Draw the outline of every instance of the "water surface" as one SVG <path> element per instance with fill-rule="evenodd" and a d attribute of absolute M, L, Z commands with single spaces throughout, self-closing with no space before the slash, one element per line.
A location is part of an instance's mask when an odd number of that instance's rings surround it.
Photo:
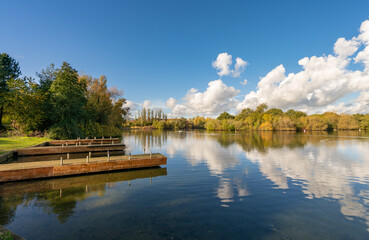
<path fill-rule="evenodd" d="M 33 181 L 0 184 L 0 224 L 28 239 L 369 239 L 369 134 L 364 132 L 337 132 L 330 134 L 324 132 L 308 133 L 209 133 L 202 131 L 180 132 L 160 132 L 128 131 L 123 133 L 123 142 L 127 144 L 132 153 L 159 152 L 169 157 L 167 166 L 159 168 Z"/>

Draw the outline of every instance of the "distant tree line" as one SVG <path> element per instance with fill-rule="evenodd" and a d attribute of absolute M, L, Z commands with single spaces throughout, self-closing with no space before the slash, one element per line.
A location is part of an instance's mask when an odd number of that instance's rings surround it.
<path fill-rule="evenodd" d="M 242 131 L 250 131 L 254 130 L 267 131 L 324 131 L 369 129 L 369 114 L 339 114 L 332 112 L 328 112 L 321 114 L 308 115 L 302 111 L 289 110 L 283 113 L 283 110 L 275 108 L 268 109 L 267 104 L 261 104 L 255 109 L 248 108 L 244 109 L 234 116 L 226 112 L 221 113 L 216 119 L 210 118 L 198 117 L 187 119 L 183 118 L 175 119 L 157 119 L 154 121 L 141 121 L 137 119 L 130 124 L 134 126 L 150 126 L 161 129 L 204 129 L 211 130 Z M 136 124 L 138 120 L 139 125 Z"/>
<path fill-rule="evenodd" d="M 18 62 L 4 52 L 0 56 L 0 131 L 9 130 L 13 132 L 27 134 L 31 135 L 36 134 L 48 133 L 51 138 L 60 139 L 83 137 L 90 137 L 113 136 L 120 135 L 126 117 L 129 109 L 123 107 L 126 101 L 122 96 L 122 92 L 114 88 L 107 88 L 107 80 L 104 75 L 97 79 L 87 75 L 79 75 L 77 71 L 73 68 L 68 63 L 64 62 L 60 68 L 56 68 L 53 64 L 35 75 L 39 78 L 37 83 L 32 77 L 20 77 L 21 73 Z M 8 123 L 6 128 L 3 123 L 3 119 Z"/>

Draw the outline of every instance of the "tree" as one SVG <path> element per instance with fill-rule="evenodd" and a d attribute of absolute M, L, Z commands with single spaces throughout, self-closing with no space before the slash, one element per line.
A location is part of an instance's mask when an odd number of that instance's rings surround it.
<path fill-rule="evenodd" d="M 245 108 L 247 109 L 242 109 L 242 111 L 236 115 L 235 119 L 238 121 L 239 120 L 244 120 L 248 117 L 253 113 L 253 110 L 249 108 Z"/>
<path fill-rule="evenodd" d="M 5 53 L 1 53 L 0 56 L 0 130 L 4 128 L 2 124 L 2 120 L 7 99 L 9 91 L 8 81 L 11 79 L 15 79 L 19 77 L 21 73 L 18 62 L 7 54 Z"/>
<path fill-rule="evenodd" d="M 13 122 L 12 124 L 14 128 L 22 132 L 29 132 L 37 130 L 42 122 L 43 117 L 45 114 L 42 109 L 42 105 L 44 100 L 42 95 L 38 92 L 38 86 L 31 77 L 24 77 L 26 78 L 10 79 L 8 82 L 10 92 L 9 93 L 8 103 L 9 107 L 7 113 L 11 118 Z"/>
<path fill-rule="evenodd" d="M 51 137 L 56 138 L 68 139 L 69 138 L 76 138 L 82 136 L 82 132 L 79 125 L 82 123 L 86 116 L 84 108 L 86 100 L 85 94 L 87 89 L 87 83 L 83 79 L 79 80 L 77 71 L 71 67 L 68 63 L 64 62 L 61 68 L 57 70 L 55 79 L 50 87 L 51 99 L 53 110 L 51 114 L 51 118 L 53 122 L 53 125 L 50 130 Z"/>
<path fill-rule="evenodd" d="M 55 69 L 55 65 L 53 64 L 51 64 L 39 73 L 37 72 L 36 74 L 39 79 L 39 87 L 42 93 L 47 93 L 49 90 L 54 80 L 56 79 L 57 69 Z"/>
<path fill-rule="evenodd" d="M 280 109 L 274 108 L 272 108 L 268 110 L 267 109 L 266 114 L 268 114 L 274 116 L 279 116 L 283 115 L 283 111 Z"/>
<path fill-rule="evenodd" d="M 220 114 L 217 118 L 217 120 L 232 119 L 236 118 L 232 115 L 226 112 L 224 112 Z"/>
<path fill-rule="evenodd" d="M 52 108 L 50 91 L 49 91 L 52 84 L 55 80 L 56 79 L 57 69 L 56 69 L 54 64 L 51 64 L 39 73 L 37 72 L 36 74 L 39 79 L 39 83 L 38 88 L 39 94 L 42 96 L 43 100 L 42 107 L 42 111 L 46 114 L 43 114 L 41 121 L 40 128 L 39 130 L 43 131 L 46 129 L 50 128 L 52 124 L 51 115 L 47 113 L 52 112 Z"/>
<path fill-rule="evenodd" d="M 263 104 L 258 105 L 255 111 L 255 112 L 260 113 L 264 113 L 266 109 L 267 110 L 268 109 L 268 105 L 265 103 L 261 103 Z"/>
<path fill-rule="evenodd" d="M 355 118 L 354 116 L 345 114 L 343 114 L 339 116 L 339 119 L 337 124 L 337 128 L 340 130 L 352 130 L 359 129 L 359 123 Z"/>

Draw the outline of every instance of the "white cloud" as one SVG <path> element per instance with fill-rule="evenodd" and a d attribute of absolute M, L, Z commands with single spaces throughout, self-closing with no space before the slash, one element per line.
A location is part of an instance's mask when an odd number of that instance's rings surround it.
<path fill-rule="evenodd" d="M 204 92 L 200 92 L 196 89 L 193 88 L 189 90 L 183 99 L 183 104 L 177 104 L 177 101 L 173 98 L 168 99 L 167 104 L 168 107 L 171 108 L 173 117 L 178 116 L 190 116 L 201 115 L 214 116 L 224 111 L 228 111 L 236 107 L 238 101 L 234 98 L 240 91 L 231 86 L 227 86 L 223 81 L 219 79 L 208 83 L 208 88 Z"/>
<path fill-rule="evenodd" d="M 222 53 L 220 54 L 219 54 L 216 60 L 212 63 L 213 67 L 219 70 L 218 73 L 219 76 L 226 76 L 230 74 L 231 73 L 230 66 L 232 63 L 232 56 L 227 53 Z"/>
<path fill-rule="evenodd" d="M 238 57 L 236 58 L 236 62 L 234 66 L 234 69 L 231 69 L 232 61 L 232 55 L 231 55 L 227 53 L 220 53 L 217 58 L 212 64 L 214 68 L 215 68 L 219 71 L 217 72 L 219 76 L 227 76 L 231 75 L 234 77 L 239 77 L 241 74 L 245 69 L 248 63 L 242 59 Z"/>
<path fill-rule="evenodd" d="M 244 80 L 240 82 L 244 87 L 247 83 L 249 81 L 246 79 L 244 79 Z"/>
<path fill-rule="evenodd" d="M 169 109 L 173 109 L 176 105 L 177 103 L 176 99 L 172 98 L 169 98 L 166 103 L 166 105 Z"/>
<path fill-rule="evenodd" d="M 245 69 L 247 65 L 247 62 L 238 57 L 236 59 L 236 63 L 234 67 L 233 73 L 233 77 L 239 77 L 240 75 Z"/>
<path fill-rule="evenodd" d="M 237 109 L 240 110 L 247 107 L 255 108 L 259 104 L 266 103 L 271 107 L 304 109 L 308 109 L 312 112 L 326 108 L 333 108 L 333 106 L 344 111 L 350 111 L 369 112 L 369 107 L 368 103 L 358 98 L 349 105 L 342 104 L 337 106 L 335 103 L 344 96 L 350 93 L 358 92 L 365 95 L 369 88 L 369 20 L 362 22 L 359 36 L 348 40 L 341 38 L 337 40 L 334 46 L 334 55 L 306 57 L 298 61 L 298 64 L 302 66 L 303 70 L 296 73 L 290 73 L 286 75 L 284 66 L 280 65 L 271 71 L 259 81 L 257 90 L 253 91 L 246 95 L 243 101 L 238 104 Z M 349 69 L 350 64 L 356 64 L 364 63 L 364 71 L 357 70 L 353 71 Z M 364 45 L 363 50 L 359 51 L 356 56 L 354 55 L 358 50 L 360 45 Z"/>
<path fill-rule="evenodd" d="M 353 54 L 358 50 L 358 42 L 354 40 L 347 40 L 343 38 L 339 38 L 336 42 L 334 46 L 334 51 L 336 55 L 341 56 L 345 58 L 352 55 Z"/>
<path fill-rule="evenodd" d="M 149 100 L 145 100 L 142 104 L 142 108 L 150 108 L 151 104 L 151 101 Z"/>

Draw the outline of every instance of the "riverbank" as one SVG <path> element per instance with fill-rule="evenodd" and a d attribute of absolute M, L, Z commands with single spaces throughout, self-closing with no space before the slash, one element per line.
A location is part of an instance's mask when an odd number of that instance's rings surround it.
<path fill-rule="evenodd" d="M 48 141 L 52 140 L 51 139 L 44 137 L 0 137 L 0 155 L 15 149 L 29 147 Z"/>

